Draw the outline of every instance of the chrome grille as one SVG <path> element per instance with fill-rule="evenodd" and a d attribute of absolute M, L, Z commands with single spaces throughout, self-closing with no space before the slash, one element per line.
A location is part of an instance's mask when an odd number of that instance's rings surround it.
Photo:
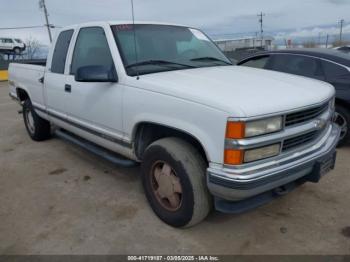
<path fill-rule="evenodd" d="M 283 143 L 282 152 L 285 151 L 293 149 L 297 147 L 308 143 L 311 142 L 317 138 L 320 133 L 318 132 L 320 131 L 313 131 L 299 136 L 288 139 L 286 139 Z"/>
<path fill-rule="evenodd" d="M 326 104 L 306 110 L 300 111 L 286 115 L 285 124 L 286 127 L 298 124 L 309 121 L 315 118 L 320 115 L 324 112 L 329 108 L 329 103 L 327 102 Z"/>

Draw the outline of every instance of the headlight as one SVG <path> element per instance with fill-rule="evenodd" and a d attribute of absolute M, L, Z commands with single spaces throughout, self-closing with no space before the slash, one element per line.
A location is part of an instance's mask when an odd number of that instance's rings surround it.
<path fill-rule="evenodd" d="M 256 149 L 249 150 L 245 151 L 244 156 L 244 161 L 245 163 L 255 161 L 260 160 L 278 155 L 280 151 L 280 144 L 275 144 L 269 146 L 263 147 Z"/>
<path fill-rule="evenodd" d="M 228 122 L 226 132 L 226 138 L 235 139 L 239 139 L 252 137 L 270 133 L 276 132 L 282 129 L 282 119 L 281 115 L 276 117 L 273 117 L 260 120 L 253 121 L 247 122 Z"/>
<path fill-rule="evenodd" d="M 228 121 L 226 129 L 226 139 L 241 139 L 248 138 L 271 133 L 276 132 L 282 130 L 283 126 L 283 120 L 282 116 L 277 116 L 264 119 L 253 121 L 246 122 L 240 121 Z M 224 163 L 228 165 L 240 165 L 244 163 L 255 161 L 275 156 L 280 153 L 280 143 L 259 148 L 246 150 L 240 149 L 225 148 L 224 152 Z"/>
<path fill-rule="evenodd" d="M 246 124 L 245 133 L 245 137 L 251 137 L 269 133 L 272 133 L 278 131 L 282 129 L 282 117 L 272 117 L 274 118 L 270 118 L 256 121 L 248 122 Z"/>

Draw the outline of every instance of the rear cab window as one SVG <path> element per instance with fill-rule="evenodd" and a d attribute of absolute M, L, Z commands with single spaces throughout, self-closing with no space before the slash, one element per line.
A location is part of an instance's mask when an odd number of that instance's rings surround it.
<path fill-rule="evenodd" d="M 51 66 L 51 72 L 54 73 L 60 74 L 64 74 L 65 65 L 68 51 L 70 43 L 74 30 L 67 30 L 61 32 L 58 37 L 54 49 Z"/>

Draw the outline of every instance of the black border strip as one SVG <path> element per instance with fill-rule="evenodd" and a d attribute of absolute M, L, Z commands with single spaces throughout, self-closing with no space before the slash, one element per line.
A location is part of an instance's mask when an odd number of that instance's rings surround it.
<path fill-rule="evenodd" d="M 76 123 L 62 117 L 56 114 L 45 110 L 33 105 L 34 108 L 39 111 L 43 113 L 47 114 L 52 117 L 56 118 L 73 126 L 89 133 L 107 140 L 112 142 L 116 143 L 125 147 L 132 148 L 132 144 L 127 142 L 113 137 L 96 131 Z"/>
<path fill-rule="evenodd" d="M 276 262 L 288 262 L 301 261 L 308 262 L 331 261 L 349 261 L 350 257 L 349 255 L 221 255 L 206 253 L 200 255 L 196 255 L 189 253 L 188 254 L 184 253 L 164 254 L 162 255 L 149 253 L 141 254 L 136 249 L 135 254 L 132 253 L 128 255 L 0 255 L 0 261 L 17 262 L 49 262 L 53 261 L 60 262 L 79 262 L 92 261 L 101 262 L 130 261 L 157 261 L 161 262 L 176 261 L 211 261 L 230 262 L 234 261 L 241 262 L 259 262 L 263 261 Z M 272 254 L 274 250 L 267 250 Z"/>

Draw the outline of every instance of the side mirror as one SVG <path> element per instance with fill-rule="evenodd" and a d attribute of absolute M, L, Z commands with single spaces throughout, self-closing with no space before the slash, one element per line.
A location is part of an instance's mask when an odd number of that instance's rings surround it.
<path fill-rule="evenodd" d="M 104 66 L 96 65 L 97 66 L 94 65 L 90 66 L 79 67 L 75 75 L 75 81 L 80 82 L 118 82 L 118 78 L 114 68 L 108 68 Z"/>

